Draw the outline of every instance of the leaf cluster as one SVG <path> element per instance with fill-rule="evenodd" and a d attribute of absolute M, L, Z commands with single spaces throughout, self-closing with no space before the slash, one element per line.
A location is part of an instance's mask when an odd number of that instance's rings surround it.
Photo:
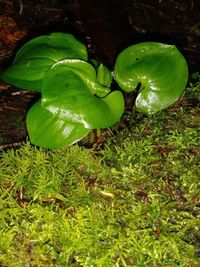
<path fill-rule="evenodd" d="M 112 76 L 111 71 L 100 62 L 88 58 L 87 48 L 72 35 L 65 33 L 53 33 L 34 38 L 22 46 L 17 53 L 11 66 L 7 69 L 3 71 L 0 77 L 5 81 L 24 89 L 36 91 L 41 93 L 41 97 L 31 108 L 28 112 L 26 121 L 28 133 L 32 143 L 39 146 L 49 148 L 58 148 L 65 147 L 78 141 L 88 134 L 92 129 L 105 128 L 111 127 L 119 121 L 124 111 L 124 97 L 120 90 L 111 91 Z M 152 114 L 170 106 L 182 95 L 188 80 L 188 68 L 186 60 L 174 45 L 168 45 L 156 42 L 145 42 L 130 46 L 122 51 L 117 57 L 113 73 L 113 77 L 123 91 L 130 92 L 139 89 L 135 104 L 137 109 L 146 114 Z"/>

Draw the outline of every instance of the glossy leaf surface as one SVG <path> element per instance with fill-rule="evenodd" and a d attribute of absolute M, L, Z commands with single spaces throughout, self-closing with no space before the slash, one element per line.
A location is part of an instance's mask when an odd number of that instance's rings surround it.
<path fill-rule="evenodd" d="M 121 92 L 115 91 L 109 94 L 110 90 L 109 88 L 103 86 L 98 82 L 94 68 L 86 62 L 79 60 L 62 60 L 52 66 L 52 67 L 47 73 L 44 79 L 42 90 L 42 105 L 51 110 L 55 110 L 55 113 L 59 113 L 62 117 L 74 122 L 82 122 L 86 128 L 104 128 L 109 127 L 118 121 L 122 114 L 124 109 L 124 101 Z"/>
<path fill-rule="evenodd" d="M 145 42 L 128 47 L 120 53 L 116 61 L 114 72 L 115 79 L 119 85 L 124 91 L 129 92 L 135 90 L 139 83 L 141 85 L 135 104 L 137 109 L 147 114 L 152 114 L 169 106 L 175 102 L 182 95 L 188 80 L 188 67 L 185 59 L 175 46 L 152 42 Z"/>
<path fill-rule="evenodd" d="M 100 61 L 96 59 L 91 59 L 90 61 L 91 63 L 94 67 L 97 73 L 97 78 L 100 83 L 105 86 L 110 87 L 112 82 L 112 75 L 110 70 Z"/>
<path fill-rule="evenodd" d="M 56 62 L 62 59 L 67 58 L 75 58 L 85 60 L 88 58 L 87 51 L 86 47 L 73 36 L 71 34 L 57 33 L 53 33 L 49 35 L 37 37 L 32 40 L 28 42 L 20 49 L 16 55 L 12 65 L 1 74 L 1 77 L 3 80 L 16 86 L 24 89 L 36 91 L 41 91 L 42 80 L 47 70 Z"/>
<path fill-rule="evenodd" d="M 112 80 L 112 76 L 110 71 L 107 67 L 102 64 L 100 64 L 97 70 L 97 77 L 99 81 L 102 85 L 110 87 L 111 85 Z"/>
<path fill-rule="evenodd" d="M 45 78 L 44 82 L 45 82 L 49 81 L 48 86 L 44 87 L 41 91 L 47 91 L 49 95 L 52 94 L 57 95 L 57 90 L 59 89 L 56 82 L 55 83 L 56 77 L 53 76 L 57 75 L 58 71 L 58 75 L 62 75 L 63 82 L 67 82 L 69 78 L 70 80 L 70 84 L 72 84 L 76 79 L 68 77 L 68 79 L 66 76 L 68 72 L 73 75 L 73 74 L 77 75 L 82 82 L 84 82 L 83 84 L 87 85 L 88 88 L 90 92 L 94 95 L 94 94 L 100 97 L 104 97 L 106 95 L 110 92 L 110 88 L 104 86 L 99 83 L 97 79 L 96 72 L 92 65 L 84 61 L 75 59 L 66 59 L 56 63 L 52 68 L 52 69 Z M 52 89 L 56 87 L 56 90 Z M 51 78 L 54 77 L 53 79 Z"/>
<path fill-rule="evenodd" d="M 67 120 L 62 120 L 59 115 L 51 112 L 47 109 L 41 106 L 41 101 L 39 100 L 30 109 L 27 114 L 26 123 L 29 136 L 31 143 L 42 147 L 51 148 L 60 148 L 74 143 L 81 139 L 89 133 L 90 129 L 86 129 L 81 123 L 72 123 Z"/>
<path fill-rule="evenodd" d="M 61 147 L 76 142 L 94 128 L 106 128 L 111 126 L 119 120 L 124 110 L 124 100 L 121 92 L 117 91 L 110 93 L 110 89 L 101 85 L 97 79 L 95 69 L 89 64 L 80 60 L 62 60 L 55 64 L 49 69 L 44 78 L 42 88 L 42 98 L 41 102 L 37 103 L 29 110 L 27 118 L 27 126 L 30 138 L 33 144 L 45 147 Z M 56 141 L 54 142 L 54 136 Z M 45 118 L 47 119 L 45 123 Z"/>
<path fill-rule="evenodd" d="M 67 33 L 63 33 L 55 32 L 57 33 L 52 33 L 48 35 L 43 35 L 35 38 L 29 41 L 22 46 L 18 51 L 15 57 L 14 62 L 16 62 L 20 60 L 25 58 L 29 53 L 30 49 L 31 49 L 37 46 L 45 45 L 46 47 L 53 48 L 57 50 L 59 49 L 63 50 L 68 54 L 67 58 L 76 58 L 84 60 L 87 60 L 88 58 L 87 50 L 84 44 L 83 44 L 78 40 L 71 34 Z M 57 59 L 56 57 L 55 60 Z"/>

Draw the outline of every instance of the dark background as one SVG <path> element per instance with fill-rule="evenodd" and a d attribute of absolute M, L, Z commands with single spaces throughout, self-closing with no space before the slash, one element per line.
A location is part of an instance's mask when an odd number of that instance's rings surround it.
<path fill-rule="evenodd" d="M 186 57 L 189 63 L 191 72 L 199 69 L 200 61 L 200 0 L 181 0 L 177 1 L 167 0 L 64 0 L 42 0 L 38 1 L 18 0 L 0 0 L 0 53 L 1 65 L 10 60 L 14 52 L 14 49 L 33 37 L 41 34 L 55 31 L 70 32 L 75 35 L 88 45 L 91 53 L 101 58 L 109 64 L 113 65 L 118 53 L 128 45 L 142 41 L 158 41 L 177 45 L 177 46 Z"/>

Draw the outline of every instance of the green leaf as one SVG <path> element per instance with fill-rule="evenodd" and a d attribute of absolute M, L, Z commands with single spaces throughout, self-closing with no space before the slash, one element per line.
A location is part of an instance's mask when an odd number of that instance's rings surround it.
<path fill-rule="evenodd" d="M 91 59 L 90 61 L 92 65 L 93 65 L 96 70 L 97 74 L 97 78 L 100 83 L 105 86 L 110 87 L 112 82 L 112 75 L 110 70 L 102 63 L 99 60 L 95 59 Z"/>
<path fill-rule="evenodd" d="M 151 114 L 166 108 L 175 102 L 182 95 L 188 80 L 188 67 L 185 59 L 175 46 L 171 45 L 166 45 L 161 43 L 151 42 L 146 42 L 134 45 L 127 48 L 119 54 L 115 64 L 114 73 L 115 79 L 121 88 L 126 92 L 130 92 L 136 89 L 139 83 L 141 85 L 135 104 L 137 109 L 147 114 Z"/>
<path fill-rule="evenodd" d="M 103 85 L 109 87 L 111 86 L 112 78 L 112 76 L 110 70 L 105 66 L 101 63 L 98 68 L 97 71 L 97 77 L 99 82 Z"/>
<path fill-rule="evenodd" d="M 1 78 L 5 81 L 15 86 L 23 89 L 36 91 L 40 92 L 41 91 L 42 81 L 46 72 L 54 63 L 55 62 L 51 59 L 43 59 L 38 58 L 30 60 L 20 61 L 16 64 L 11 65 L 2 75 Z"/>
<path fill-rule="evenodd" d="M 94 68 L 89 64 L 80 60 L 62 60 L 52 66 L 45 76 L 42 89 L 42 105 L 59 115 L 64 119 L 70 120 L 72 122 L 79 122 L 83 124 L 85 128 L 108 128 L 119 120 L 124 110 L 124 100 L 121 92 L 117 91 L 108 94 L 110 89 L 101 85 L 97 80 Z"/>
<path fill-rule="evenodd" d="M 109 127 L 119 120 L 124 110 L 124 100 L 121 91 L 115 91 L 107 95 L 110 89 L 102 86 L 97 80 L 94 68 L 89 64 L 83 61 L 77 60 L 62 60 L 52 66 L 45 75 L 42 86 L 42 99 L 34 104 L 27 114 L 27 127 L 29 136 L 32 143 L 39 146 L 50 148 L 56 148 L 66 146 L 76 142 L 89 133 L 92 128 L 104 128 Z M 105 97 L 102 97 L 95 96 L 98 92 Z"/>
<path fill-rule="evenodd" d="M 25 44 L 17 53 L 14 60 L 12 65 L 1 74 L 1 78 L 5 81 L 23 89 L 31 90 L 36 91 L 41 91 L 41 86 L 42 80 L 47 70 L 56 62 L 62 59 L 67 58 L 75 58 L 85 60 L 88 58 L 87 51 L 86 47 L 80 42 L 71 34 L 57 33 L 53 33 L 49 35 L 37 37 L 30 41 Z"/>
<path fill-rule="evenodd" d="M 41 106 L 41 101 L 39 100 L 30 109 L 27 114 L 26 123 L 29 136 L 31 143 L 42 147 L 51 148 L 59 148 L 67 146 L 72 144 L 78 141 L 88 134 L 90 130 L 85 128 L 81 123 L 73 123 L 66 120 L 62 120 L 59 115 L 54 114 L 47 109 Z"/>
<path fill-rule="evenodd" d="M 58 92 L 53 88 L 58 88 L 57 83 L 55 75 L 55 73 L 62 76 L 62 77 L 61 81 L 67 83 L 67 82 L 69 78 L 69 84 L 74 84 L 72 83 L 76 81 L 76 79 L 73 74 L 76 74 L 83 83 L 84 86 L 87 86 L 88 90 L 94 95 L 94 94 L 100 97 L 104 97 L 105 96 L 110 92 L 110 88 L 106 87 L 102 85 L 98 82 L 95 70 L 90 64 L 84 61 L 76 59 L 67 59 L 59 61 L 52 66 L 52 70 L 48 73 L 48 78 L 46 77 L 44 82 L 48 83 L 47 89 L 43 88 L 43 92 L 46 90 L 50 96 L 52 93 L 54 98 L 55 98 Z M 72 74 L 72 76 L 66 77 L 67 73 Z"/>
<path fill-rule="evenodd" d="M 55 32 L 57 33 L 52 33 L 48 35 L 43 35 L 35 38 L 29 41 L 22 46 L 18 51 L 15 57 L 14 62 L 14 63 L 26 57 L 30 50 L 31 49 L 37 46 L 45 46 L 45 47 L 64 50 L 67 55 L 67 58 L 76 58 L 81 59 L 86 61 L 88 60 L 88 56 L 87 49 L 84 44 L 83 44 L 75 38 L 72 34 L 67 33 L 63 33 Z M 57 60 L 58 58 L 54 59 Z"/>

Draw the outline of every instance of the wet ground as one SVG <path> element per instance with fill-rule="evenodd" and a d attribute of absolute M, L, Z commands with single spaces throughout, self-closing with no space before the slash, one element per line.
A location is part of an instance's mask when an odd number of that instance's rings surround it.
<path fill-rule="evenodd" d="M 0 71 L 8 66 L 11 62 L 18 48 L 27 41 L 34 37 L 39 35 L 57 31 L 64 32 L 70 32 L 87 45 L 91 56 L 101 58 L 109 67 L 113 67 L 117 54 L 128 45 L 142 41 L 158 41 L 173 44 L 175 44 L 187 59 L 191 73 L 200 70 L 200 3 L 198 0 L 178 1 L 125 0 L 113 0 L 109 1 L 105 0 L 98 1 L 92 0 L 42 0 L 38 1 L 18 0 L 0 0 Z M 29 92 L 23 91 L 0 81 L 0 144 L 6 146 L 14 146 L 19 144 L 26 139 L 27 134 L 25 124 L 25 115 L 28 108 L 34 99 L 36 94 Z"/>

